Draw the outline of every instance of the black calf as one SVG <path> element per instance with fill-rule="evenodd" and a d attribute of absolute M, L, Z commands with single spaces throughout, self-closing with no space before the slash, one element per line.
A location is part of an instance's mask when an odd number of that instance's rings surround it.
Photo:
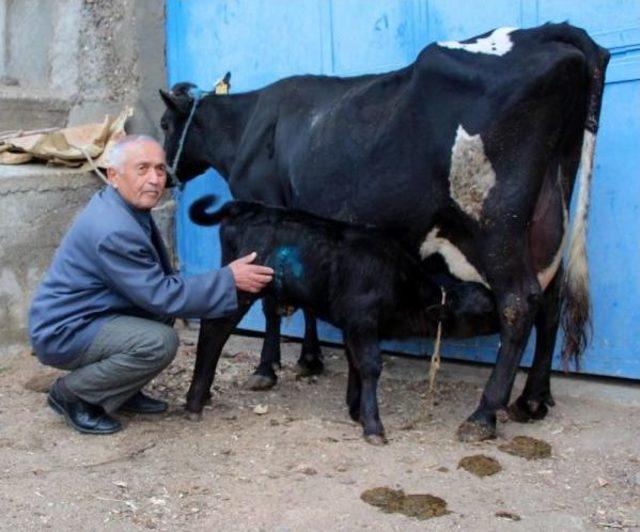
<path fill-rule="evenodd" d="M 271 267 L 275 270 L 274 282 L 260 294 L 269 310 L 290 307 L 307 309 L 343 330 L 349 365 L 347 401 L 351 417 L 362 423 L 366 440 L 375 443 L 384 443 L 384 429 L 379 417 L 376 391 L 382 365 L 379 343 L 382 339 L 435 335 L 438 319 L 442 319 L 445 336 L 465 336 L 497 332 L 498 318 L 491 293 L 479 284 L 460 283 L 451 287 L 448 305 L 441 307 L 441 289 L 425 272 L 418 259 L 407 252 L 396 242 L 380 231 L 355 227 L 344 223 L 320 218 L 309 214 L 248 202 L 229 202 L 213 214 L 204 211 L 215 200 L 210 196 L 197 201 L 191 208 L 191 219 L 202 225 L 221 224 L 220 235 L 224 264 L 254 250 L 258 253 L 257 262 Z M 187 399 L 187 411 L 201 413 L 221 350 L 232 330 L 249 308 L 255 297 L 242 294 L 238 313 L 227 319 L 203 320 L 197 355 L 196 367 Z M 266 371 L 280 360 L 262 358 L 261 365 Z M 276 353 L 275 348 L 262 353 Z"/>

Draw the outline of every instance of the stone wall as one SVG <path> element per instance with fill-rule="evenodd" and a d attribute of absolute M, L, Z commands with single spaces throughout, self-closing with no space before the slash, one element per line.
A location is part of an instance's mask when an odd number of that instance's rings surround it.
<path fill-rule="evenodd" d="M 48 0 L 0 0 L 0 129 L 23 129 L 62 125 L 59 120 L 32 120 L 24 110 L 9 121 L 6 109 L 15 107 L 20 100 L 48 98 L 49 102 L 40 102 L 40 114 L 50 105 L 57 108 L 66 106 L 67 111 L 64 122 L 70 125 L 91 121 L 101 121 L 105 113 L 117 114 L 125 105 L 135 106 L 135 115 L 128 126 L 131 132 L 146 133 L 159 138 L 158 122 L 163 109 L 157 90 L 166 86 L 164 1 L 160 0 L 67 0 L 56 2 Z"/>

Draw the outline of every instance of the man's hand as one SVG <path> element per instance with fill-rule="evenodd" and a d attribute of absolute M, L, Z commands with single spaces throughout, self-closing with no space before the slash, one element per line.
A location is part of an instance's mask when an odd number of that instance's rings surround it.
<path fill-rule="evenodd" d="M 259 265 L 251 264 L 255 259 L 257 254 L 253 252 L 232 262 L 228 265 L 232 272 L 238 290 L 254 293 L 260 292 L 268 283 L 272 281 L 274 272 L 271 268 Z"/>

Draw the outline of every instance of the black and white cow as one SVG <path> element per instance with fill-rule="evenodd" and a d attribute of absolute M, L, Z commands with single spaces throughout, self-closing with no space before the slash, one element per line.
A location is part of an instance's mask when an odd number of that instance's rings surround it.
<path fill-rule="evenodd" d="M 382 359 L 379 344 L 381 340 L 435 335 L 440 321 L 444 337 L 497 333 L 499 324 L 494 297 L 487 288 L 478 283 L 447 281 L 448 297 L 442 305 L 440 284 L 426 271 L 417 254 L 404 249 L 393 237 L 380 230 L 356 226 L 339 221 L 321 218 L 306 212 L 269 206 L 255 202 L 237 201 L 229 202 L 212 214 L 205 211 L 216 199 L 209 196 L 195 202 L 190 209 L 191 219 L 202 225 L 220 224 L 220 244 L 224 265 L 255 250 L 257 262 L 274 268 L 274 280 L 259 295 L 241 294 L 237 313 L 229 317 L 208 321 L 197 349 L 196 363 L 185 409 L 198 418 L 208 397 L 222 349 L 232 331 L 258 296 L 264 298 L 266 308 L 276 311 L 282 308 L 305 308 L 343 331 L 349 368 L 346 401 L 352 420 L 362 423 L 365 440 L 376 445 L 386 442 L 385 433 L 378 411 L 377 386 L 382 369 Z M 260 362 L 268 372 L 276 361 L 267 359 Z"/>
<path fill-rule="evenodd" d="M 549 385 L 551 362 L 562 305 L 564 309 L 564 357 L 576 359 L 585 347 L 590 313 L 585 238 L 594 147 L 609 53 L 595 44 L 584 31 L 566 24 L 549 24 L 531 29 L 500 28 L 467 41 L 433 43 L 424 49 L 413 64 L 391 73 L 347 78 L 308 75 L 286 78 L 259 90 L 236 95 L 206 95 L 194 111 L 193 85 L 183 83 L 162 94 L 167 109 L 162 119 L 168 161 L 174 160 L 184 133 L 184 142 L 176 165 L 178 178 L 185 182 L 212 166 L 227 178 L 234 197 L 302 209 L 325 217 L 389 228 L 430 262 L 438 262 L 456 278 L 482 283 L 494 293 L 500 317 L 500 345 L 495 366 L 476 410 L 457 431 L 462 440 L 486 439 L 495 435 L 496 410 L 507 405 L 520 360 L 533 324 L 537 332 L 535 356 L 525 388 L 513 407 L 520 417 L 543 417 L 552 402 Z M 567 229 L 568 209 L 579 164 L 581 168 L 577 207 L 570 236 Z M 564 245 L 570 241 L 566 274 L 561 267 Z M 192 110 L 194 119 L 185 127 Z"/>

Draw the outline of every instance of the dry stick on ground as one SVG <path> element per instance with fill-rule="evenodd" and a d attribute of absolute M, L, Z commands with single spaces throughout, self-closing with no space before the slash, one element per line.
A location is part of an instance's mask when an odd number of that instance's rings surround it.
<path fill-rule="evenodd" d="M 429 372 L 429 386 L 423 397 L 422 405 L 417 416 L 412 420 L 406 423 L 403 428 L 409 430 L 415 427 L 415 425 L 424 420 L 427 413 L 433 405 L 435 394 L 435 390 L 436 376 L 441 364 L 440 350 L 442 333 L 442 320 L 439 319 L 437 328 L 436 337 L 434 345 L 434 351 L 430 361 Z M 446 300 L 446 293 L 445 289 L 441 287 L 442 296 L 441 301 L 441 306 L 444 307 Z"/>
<path fill-rule="evenodd" d="M 20 472 L 12 475 L 6 475 L 0 476 L 0 480 L 4 480 L 23 475 L 32 475 L 40 476 L 55 472 L 82 469 L 90 469 L 124 461 L 132 460 L 138 457 L 150 449 L 156 446 L 156 443 L 151 443 L 139 448 L 106 460 L 94 463 L 82 464 L 60 467 L 56 467 L 45 470 L 32 470 Z"/>
<path fill-rule="evenodd" d="M 434 353 L 430 361 L 429 378 L 429 386 L 427 396 L 431 401 L 435 392 L 435 382 L 437 373 L 440 368 L 441 364 L 440 350 L 442 331 L 442 320 L 439 319 L 437 328 L 437 332 L 434 347 Z M 441 302 L 441 307 L 444 307 L 446 300 L 446 292 L 444 288 L 441 288 L 442 295 Z"/>

